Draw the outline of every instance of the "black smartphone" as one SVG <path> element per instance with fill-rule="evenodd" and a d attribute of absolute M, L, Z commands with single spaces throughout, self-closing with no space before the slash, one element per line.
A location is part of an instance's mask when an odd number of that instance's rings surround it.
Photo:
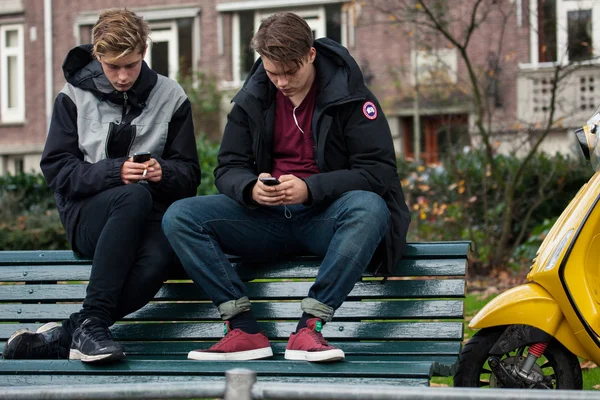
<path fill-rule="evenodd" d="M 133 154 L 133 162 L 138 163 L 143 163 L 150 160 L 151 158 L 151 153 L 149 152 L 137 152 Z"/>
<path fill-rule="evenodd" d="M 274 186 L 280 184 L 280 182 L 277 178 L 273 177 L 265 177 L 263 178 L 259 178 L 261 182 L 262 182 L 266 185 L 270 186 Z"/>

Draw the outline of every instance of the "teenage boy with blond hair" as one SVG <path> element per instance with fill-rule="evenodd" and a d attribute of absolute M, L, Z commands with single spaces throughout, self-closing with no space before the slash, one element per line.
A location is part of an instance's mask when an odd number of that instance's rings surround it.
<path fill-rule="evenodd" d="M 321 327 L 331 319 L 368 266 L 384 271 L 393 267 L 400 257 L 410 219 L 397 174 L 394 148 L 388 124 L 377 100 L 365 85 L 358 65 L 345 48 L 329 39 L 313 40 L 311 29 L 302 18 L 292 13 L 272 15 L 263 22 L 252 40 L 252 47 L 260 55 L 243 87 L 233 99 L 235 104 L 228 118 L 220 150 L 215 184 L 222 194 L 180 200 L 169 208 L 163 220 L 163 229 L 188 274 L 209 296 L 225 321 L 225 337 L 210 349 L 190 351 L 188 358 L 200 360 L 244 360 L 264 358 L 273 355 L 269 340 L 260 330 L 241 280 L 224 254 L 233 254 L 251 258 L 278 257 L 296 253 L 313 253 L 324 257 L 316 280 L 301 304 L 302 313 L 295 332 L 291 333 L 285 354 L 286 359 L 316 361 L 336 361 L 344 358 L 344 351 L 330 345 L 321 334 Z M 262 182 L 260 178 L 278 178 L 274 186 Z"/>
<path fill-rule="evenodd" d="M 144 306 L 160 288 L 176 258 L 160 227 L 163 212 L 173 201 L 195 195 L 200 176 L 190 104 L 182 88 L 175 82 L 152 71 L 143 60 L 147 47 L 149 28 L 146 20 L 126 9 L 112 9 L 102 12 L 92 31 L 93 44 L 76 47 L 69 52 L 63 64 L 64 75 L 67 82 L 56 98 L 51 124 L 41 162 L 41 169 L 50 187 L 54 190 L 60 216 L 73 250 L 93 260 L 86 296 L 81 310 L 73 314 L 61 324 L 47 323 L 35 332 L 20 330 L 11 336 L 2 353 L 4 358 L 67 358 L 91 362 L 117 361 L 125 356 L 122 345 L 111 338 L 109 325 Z M 150 152 L 150 157 L 145 162 L 131 157 L 135 152 Z"/>

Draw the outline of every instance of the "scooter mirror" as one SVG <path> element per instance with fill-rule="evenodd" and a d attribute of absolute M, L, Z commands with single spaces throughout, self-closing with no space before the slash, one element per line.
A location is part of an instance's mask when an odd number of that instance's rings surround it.
<path fill-rule="evenodd" d="M 590 144 L 588 138 L 586 134 L 586 129 L 582 127 L 578 129 L 574 132 L 576 136 L 579 143 L 581 149 L 586 160 L 590 161 Z"/>
<path fill-rule="evenodd" d="M 575 131 L 576 136 L 584 154 L 585 158 L 591 162 L 594 171 L 598 171 L 600 168 L 600 155 L 598 146 L 598 142 L 600 131 L 600 106 L 591 118 L 589 119 L 584 127 Z"/>

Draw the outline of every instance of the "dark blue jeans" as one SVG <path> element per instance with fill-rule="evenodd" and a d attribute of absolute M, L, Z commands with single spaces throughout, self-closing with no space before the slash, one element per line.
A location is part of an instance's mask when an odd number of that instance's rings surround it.
<path fill-rule="evenodd" d="M 180 200 L 171 205 L 163 217 L 163 230 L 189 276 L 203 289 L 218 308 L 222 319 L 229 319 L 239 313 L 251 309 L 244 284 L 224 254 L 232 254 L 257 260 L 302 253 L 310 253 L 324 257 L 315 281 L 301 305 L 302 310 L 327 321 L 331 320 L 335 311 L 343 302 L 368 265 L 389 224 L 390 213 L 383 199 L 374 193 L 365 191 L 353 191 L 344 194 L 330 204 L 311 206 L 296 205 L 290 206 L 260 207 L 256 209 L 248 209 L 225 195 L 202 196 Z"/>

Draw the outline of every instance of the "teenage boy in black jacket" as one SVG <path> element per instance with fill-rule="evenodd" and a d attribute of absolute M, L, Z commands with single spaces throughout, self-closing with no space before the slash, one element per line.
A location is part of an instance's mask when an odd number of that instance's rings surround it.
<path fill-rule="evenodd" d="M 377 100 L 365 85 L 358 65 L 345 48 L 328 39 L 313 40 L 311 29 L 302 18 L 292 13 L 281 13 L 265 19 L 252 41 L 252 46 L 261 57 L 255 64 L 243 87 L 233 99 L 235 104 L 229 116 L 220 150 L 215 183 L 222 194 L 181 200 L 170 206 L 163 220 L 163 229 L 188 274 L 209 296 L 226 322 L 225 337 L 210 349 L 191 351 L 187 357 L 199 360 L 244 360 L 268 357 L 273 354 L 268 339 L 260 331 L 242 282 L 224 254 L 234 254 L 252 258 L 276 257 L 296 253 L 313 253 L 324 257 L 319 273 L 307 296 L 301 303 L 302 314 L 295 333 L 291 334 L 285 353 L 286 360 L 333 361 L 344 359 L 344 352 L 328 344 L 321 334 L 322 325 L 330 320 L 367 267 L 390 269 L 397 263 L 403 247 L 410 218 L 397 174 L 394 148 L 388 124 Z M 277 182 L 262 182 L 261 178 L 278 178 Z"/>
<path fill-rule="evenodd" d="M 125 356 L 122 345 L 113 340 L 108 327 L 126 315 L 142 307 L 153 298 L 167 276 L 168 267 L 176 263 L 176 258 L 161 229 L 162 216 L 167 207 L 176 200 L 195 195 L 200 176 L 190 104 L 182 88 L 175 82 L 152 71 L 143 60 L 147 46 L 149 28 L 146 21 L 127 9 L 113 9 L 102 12 L 92 31 L 93 44 L 74 48 L 66 57 L 63 68 L 67 83 L 56 98 L 50 129 L 41 162 L 41 169 L 50 187 L 54 190 L 60 216 L 73 250 L 93 260 L 87 291 L 81 311 L 73 314 L 60 325 L 53 323 L 46 324 L 35 332 L 19 331 L 11 336 L 3 352 L 3 358 L 68 358 L 91 362 L 103 362 L 121 359 Z M 149 152 L 150 156 L 144 161 L 132 156 L 135 152 Z"/>

